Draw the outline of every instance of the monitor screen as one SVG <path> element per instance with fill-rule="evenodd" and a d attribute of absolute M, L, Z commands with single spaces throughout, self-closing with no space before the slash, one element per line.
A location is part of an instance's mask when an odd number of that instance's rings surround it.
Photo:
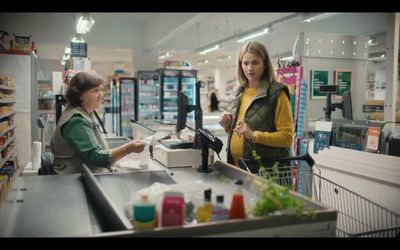
<path fill-rule="evenodd" d="M 187 115 L 189 107 L 188 101 L 189 103 L 188 97 L 180 91 L 178 93 L 178 112 L 177 110 L 178 116 L 177 114 L 176 132 L 178 133 L 186 127 Z"/>
<path fill-rule="evenodd" d="M 351 120 L 353 120 L 352 105 L 351 93 L 349 91 L 345 91 L 344 93 L 343 91 L 341 104 L 342 106 L 342 114 L 343 118 Z"/>

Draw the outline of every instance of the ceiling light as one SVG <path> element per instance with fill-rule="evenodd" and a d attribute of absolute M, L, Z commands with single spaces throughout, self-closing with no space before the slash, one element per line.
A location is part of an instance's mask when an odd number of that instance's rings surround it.
<path fill-rule="evenodd" d="M 213 46 L 215 47 L 207 48 L 199 52 L 199 55 L 204 55 L 208 53 L 219 49 L 220 47 L 220 46 L 218 43 L 217 45 Z"/>
<path fill-rule="evenodd" d="M 301 21 L 301 23 L 310 23 L 314 21 L 322 20 L 333 16 L 336 15 L 341 14 L 339 13 L 306 13 Z"/>
<path fill-rule="evenodd" d="M 65 54 L 71 54 L 71 48 L 70 47 L 66 47 L 64 53 Z"/>
<path fill-rule="evenodd" d="M 220 62 L 224 60 L 228 60 L 232 59 L 232 56 L 230 55 L 226 56 L 219 57 L 217 58 L 218 62 Z"/>
<path fill-rule="evenodd" d="M 95 22 L 90 16 L 88 13 L 84 13 L 79 19 L 76 28 L 76 30 L 78 34 L 84 34 L 90 31 L 90 30 Z"/>
<path fill-rule="evenodd" d="M 236 41 L 239 43 L 242 43 L 246 41 L 247 40 L 257 37 L 259 37 L 260 36 L 271 32 L 271 28 L 269 27 L 266 28 L 261 31 L 247 35 L 244 37 Z"/>
<path fill-rule="evenodd" d="M 208 59 L 204 59 L 199 61 L 198 60 L 197 64 L 200 65 L 209 63 L 209 60 Z"/>
<path fill-rule="evenodd" d="M 75 35 L 75 36 L 71 41 L 71 42 L 80 43 L 85 43 L 84 39 L 79 35 L 81 34 L 79 34 Z"/>
<path fill-rule="evenodd" d="M 172 54 L 169 52 L 164 53 L 163 55 L 159 56 L 159 59 L 163 59 L 167 58 L 172 57 Z"/>
<path fill-rule="evenodd" d="M 294 59 L 294 57 L 292 56 L 288 56 L 286 57 L 278 59 L 281 61 L 293 61 Z"/>
<path fill-rule="evenodd" d="M 378 45 L 378 44 L 375 37 L 370 37 L 370 39 L 368 41 L 368 46 L 374 46 Z"/>

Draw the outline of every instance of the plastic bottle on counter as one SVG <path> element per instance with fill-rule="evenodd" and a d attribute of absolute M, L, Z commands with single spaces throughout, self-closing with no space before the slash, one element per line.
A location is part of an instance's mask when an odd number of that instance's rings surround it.
<path fill-rule="evenodd" d="M 185 205 L 184 200 L 183 193 L 179 192 L 175 192 L 169 191 L 171 192 L 165 192 L 162 204 L 162 214 L 161 223 L 162 227 L 171 226 L 180 226 L 184 224 L 185 209 L 184 207 Z"/>
<path fill-rule="evenodd" d="M 236 188 L 232 198 L 231 205 L 229 212 L 229 218 L 232 219 L 241 219 L 246 218 L 243 193 L 242 186 L 243 183 L 242 180 L 235 180 Z"/>
<path fill-rule="evenodd" d="M 140 200 L 136 203 L 133 206 L 133 221 L 135 228 L 135 230 L 149 230 L 154 228 L 155 227 L 156 215 L 155 205 L 153 202 L 149 201 L 148 195 L 146 194 L 141 194 L 140 196 Z"/>
<path fill-rule="evenodd" d="M 211 213 L 211 221 L 219 221 L 228 220 L 229 218 L 229 210 L 225 207 L 224 202 L 224 195 L 219 195 L 215 197 L 217 202 L 216 204 L 212 206 Z"/>
<path fill-rule="evenodd" d="M 207 222 L 209 222 L 211 217 L 211 208 L 212 210 L 211 197 L 212 191 L 211 189 L 208 189 L 204 190 L 204 200 L 203 205 L 199 206 L 197 210 L 196 217 L 198 223 Z"/>

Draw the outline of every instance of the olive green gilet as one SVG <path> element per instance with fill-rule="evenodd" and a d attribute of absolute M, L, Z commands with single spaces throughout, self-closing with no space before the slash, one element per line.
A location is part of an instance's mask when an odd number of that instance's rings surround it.
<path fill-rule="evenodd" d="M 253 131 L 270 132 L 276 132 L 277 130 L 274 123 L 275 117 L 275 112 L 280 92 L 283 90 L 289 99 L 290 97 L 288 88 L 283 84 L 274 81 L 272 84 L 265 79 L 261 82 L 261 87 L 257 89 L 256 96 L 249 106 L 245 113 L 244 121 Z M 255 150 L 258 155 L 263 158 L 282 158 L 290 156 L 290 148 L 277 147 L 273 147 L 255 143 L 248 139 L 244 138 L 243 153 L 243 158 L 248 159 L 253 159 L 252 151 Z M 237 113 L 240 108 L 240 101 L 244 91 L 244 87 L 240 87 L 237 94 L 233 100 L 233 106 L 231 114 L 232 114 L 233 120 L 230 126 L 230 133 L 228 137 L 227 153 L 228 163 L 233 164 L 234 166 L 234 161 L 230 151 L 230 142 L 234 127 L 237 122 Z"/>
<path fill-rule="evenodd" d="M 84 162 L 82 158 L 77 154 L 74 151 L 65 141 L 61 133 L 61 127 L 67 122 L 75 115 L 79 115 L 88 121 L 92 126 L 99 144 L 101 145 L 103 149 L 109 149 L 108 144 L 102 135 L 97 125 L 91 117 L 79 108 L 74 107 L 68 104 L 62 114 L 58 122 L 51 141 L 51 150 L 54 156 L 54 171 L 59 174 L 82 173 L 82 164 L 85 163 L 89 168 L 93 172 L 108 172 L 107 168 L 93 166 Z"/>

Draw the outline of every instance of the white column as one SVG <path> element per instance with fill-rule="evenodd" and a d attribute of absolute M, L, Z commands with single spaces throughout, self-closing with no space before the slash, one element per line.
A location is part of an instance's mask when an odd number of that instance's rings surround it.
<path fill-rule="evenodd" d="M 393 13 L 389 18 L 387 33 L 386 52 L 386 88 L 384 112 L 384 121 L 395 121 L 396 115 L 396 103 L 398 92 L 398 64 L 399 42 L 399 29 L 400 13 Z"/>
<path fill-rule="evenodd" d="M 224 92 L 226 81 L 226 70 L 220 68 L 216 68 L 214 72 L 214 87 L 219 90 L 220 95 L 221 94 Z"/>

